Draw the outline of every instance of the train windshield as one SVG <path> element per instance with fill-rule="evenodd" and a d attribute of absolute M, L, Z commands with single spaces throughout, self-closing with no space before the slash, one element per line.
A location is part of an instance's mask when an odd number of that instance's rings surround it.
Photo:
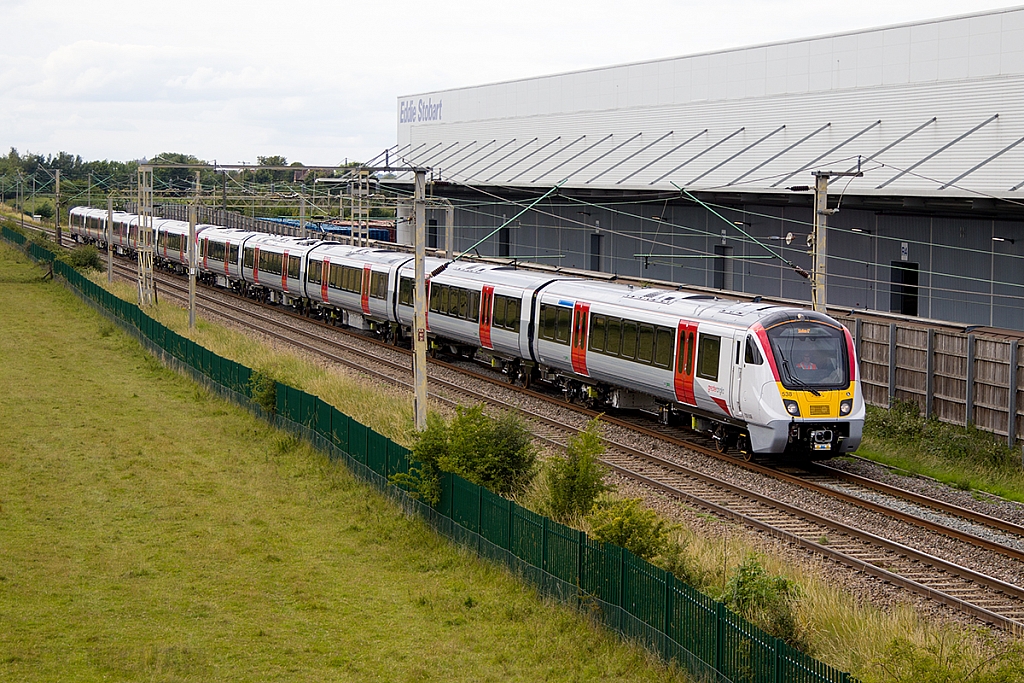
<path fill-rule="evenodd" d="M 846 337 L 843 328 L 814 321 L 805 320 L 801 321 L 788 321 L 768 328 L 767 333 L 783 384 L 790 390 L 827 390 L 844 389 L 849 386 L 850 377 L 849 358 L 846 346 Z"/>

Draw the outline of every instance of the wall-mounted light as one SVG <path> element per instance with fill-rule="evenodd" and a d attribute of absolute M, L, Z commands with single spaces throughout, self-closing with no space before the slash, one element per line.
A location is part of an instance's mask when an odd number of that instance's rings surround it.
<path fill-rule="evenodd" d="M 995 242 L 1008 242 L 1013 245 L 1016 241 L 1012 238 L 1008 238 L 993 236 L 992 239 Z"/>
<path fill-rule="evenodd" d="M 851 228 L 852 233 L 853 232 L 860 233 L 869 235 L 872 234 L 870 230 L 862 228 L 856 227 L 853 228 Z"/>

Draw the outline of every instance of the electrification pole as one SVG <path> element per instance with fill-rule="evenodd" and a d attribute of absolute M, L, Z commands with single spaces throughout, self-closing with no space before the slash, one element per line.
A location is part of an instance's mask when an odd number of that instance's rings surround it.
<path fill-rule="evenodd" d="M 200 171 L 196 171 L 196 191 L 192 202 L 189 206 L 189 226 L 188 257 L 189 279 L 188 304 L 189 314 L 189 330 L 195 329 L 196 307 L 196 286 L 197 252 L 196 227 L 197 217 L 197 206 L 200 188 Z"/>
<path fill-rule="evenodd" d="M 139 306 L 149 306 L 155 304 L 155 289 L 153 272 L 154 250 L 153 209 L 153 167 L 146 165 L 138 167 L 138 210 L 139 208 L 137 245 L 138 261 L 138 280 Z"/>
<path fill-rule="evenodd" d="M 60 170 L 57 168 L 55 175 L 55 239 L 58 246 L 62 246 L 62 235 L 60 223 Z"/>
<path fill-rule="evenodd" d="M 816 171 L 811 174 L 815 177 L 814 198 L 814 226 L 812 236 L 813 243 L 811 249 L 812 260 L 811 285 L 812 310 L 826 314 L 827 304 L 826 288 L 827 270 L 827 217 L 833 215 L 838 209 L 827 209 L 829 177 L 862 177 L 863 173 L 860 169 L 860 158 L 858 157 L 857 171 L 841 172 L 827 172 Z M 807 187 L 799 188 L 806 191 Z"/>
<path fill-rule="evenodd" d="M 427 341 L 426 332 L 425 236 L 425 170 L 416 168 L 414 186 L 414 211 L 415 231 L 414 235 L 415 259 L 414 312 L 413 364 L 415 395 L 414 399 L 415 429 L 421 433 L 427 426 L 427 385 L 426 362 Z"/>
<path fill-rule="evenodd" d="M 113 229 L 113 197 L 108 192 L 107 203 L 106 243 L 107 257 L 107 277 L 108 283 L 112 282 L 112 259 L 113 249 L 112 245 Z"/>
<path fill-rule="evenodd" d="M 827 262 L 827 219 L 831 212 L 827 208 L 829 174 L 815 172 L 814 220 L 812 254 L 812 270 L 811 289 L 812 309 L 817 312 L 825 313 L 827 304 L 826 288 Z"/>

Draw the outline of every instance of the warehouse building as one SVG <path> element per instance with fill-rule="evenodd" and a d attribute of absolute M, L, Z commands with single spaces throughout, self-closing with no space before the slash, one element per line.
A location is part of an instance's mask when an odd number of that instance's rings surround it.
<path fill-rule="evenodd" d="M 887 311 L 972 324 L 1024 330 L 1024 7 L 799 40 L 401 97 L 398 101 L 398 138 L 388 160 L 430 168 L 433 196 L 449 199 L 455 207 L 455 249 L 464 250 L 501 225 L 511 222 L 476 249 L 481 254 L 717 289 L 809 301 L 811 288 L 796 268 L 810 269 L 808 237 L 812 230 L 813 173 L 831 174 L 827 237 L 827 298 L 831 306 Z M 443 231 L 431 225 L 430 240 L 443 242 Z M 546 195 L 533 209 L 515 218 L 525 206 Z"/>

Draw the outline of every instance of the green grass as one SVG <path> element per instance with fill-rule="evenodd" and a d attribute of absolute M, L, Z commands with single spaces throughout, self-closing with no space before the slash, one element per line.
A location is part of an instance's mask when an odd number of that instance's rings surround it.
<path fill-rule="evenodd" d="M 384 680 L 391 681 L 682 680 L 640 648 L 626 646 L 570 610 L 538 599 L 533 590 L 443 541 L 317 453 L 161 367 L 134 342 L 59 286 L 40 281 L 40 272 L 0 246 L 0 366 L 5 370 L 0 415 L 4 436 L 0 468 L 0 681 L 149 681 Z"/>

